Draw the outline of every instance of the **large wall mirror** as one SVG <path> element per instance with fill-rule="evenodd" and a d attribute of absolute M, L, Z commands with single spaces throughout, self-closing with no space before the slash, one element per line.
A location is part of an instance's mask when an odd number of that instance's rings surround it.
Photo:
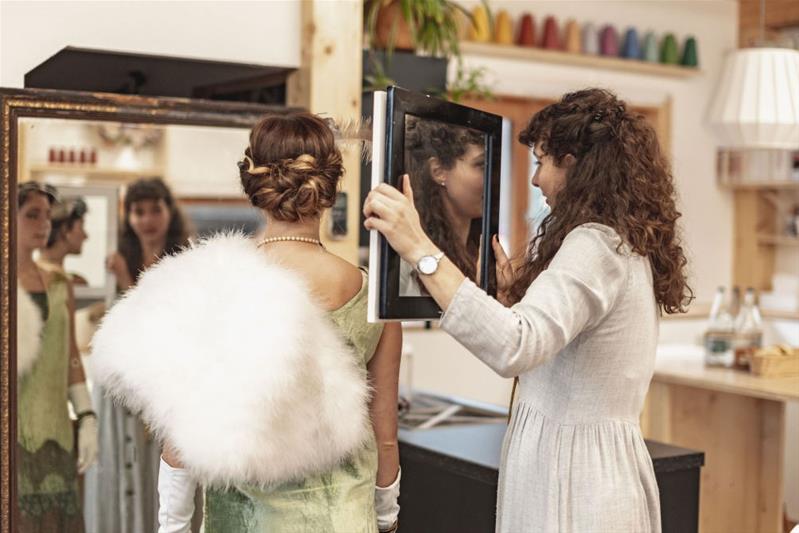
<path fill-rule="evenodd" d="M 89 341 L 105 310 L 150 262 L 150 250 L 165 252 L 186 243 L 188 238 L 228 229 L 259 232 L 260 216 L 241 194 L 236 163 L 242 158 L 250 127 L 265 113 L 283 113 L 285 109 L 257 105 L 37 90 L 0 90 L 2 113 L 2 357 L 2 482 L 0 486 L 4 531 L 85 531 L 89 533 L 155 531 L 159 445 L 136 416 L 106 399 L 99 387 L 93 387 Z M 84 375 L 99 419 L 98 460 L 84 472 L 79 472 L 75 414 L 68 409 L 68 388 Z"/>

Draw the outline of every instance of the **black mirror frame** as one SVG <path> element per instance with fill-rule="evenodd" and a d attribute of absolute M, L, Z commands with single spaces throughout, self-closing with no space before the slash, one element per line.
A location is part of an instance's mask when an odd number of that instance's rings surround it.
<path fill-rule="evenodd" d="M 483 244 L 480 251 L 480 286 L 491 295 L 496 294 L 496 263 L 490 242 L 492 236 L 498 233 L 499 220 L 500 178 L 502 132 L 502 117 L 398 87 L 389 87 L 387 91 L 386 110 L 386 137 L 384 181 L 401 190 L 401 176 L 405 173 L 404 154 L 405 116 L 409 114 L 424 119 L 433 120 L 479 131 L 485 135 L 486 164 L 484 178 L 483 214 L 481 235 Z M 378 316 L 380 320 L 437 320 L 443 312 L 432 297 L 399 297 L 400 257 L 390 246 L 384 237 L 379 236 L 380 267 L 379 278 L 379 305 Z"/>

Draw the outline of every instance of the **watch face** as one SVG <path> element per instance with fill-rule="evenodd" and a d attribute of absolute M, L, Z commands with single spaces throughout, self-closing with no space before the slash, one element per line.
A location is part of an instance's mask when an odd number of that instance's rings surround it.
<path fill-rule="evenodd" d="M 419 261 L 417 267 L 420 273 L 427 275 L 433 274 L 437 270 L 438 262 L 435 257 L 431 256 L 423 256 Z"/>

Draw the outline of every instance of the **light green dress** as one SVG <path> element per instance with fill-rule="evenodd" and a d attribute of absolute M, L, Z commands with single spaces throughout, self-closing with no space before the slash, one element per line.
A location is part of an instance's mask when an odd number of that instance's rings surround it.
<path fill-rule="evenodd" d="M 17 481 L 20 516 L 20 532 L 66 533 L 84 530 L 78 494 L 76 456 L 74 448 L 74 432 L 67 405 L 69 358 L 69 341 L 68 280 L 63 274 L 53 271 L 47 289 L 47 314 L 42 333 L 41 351 L 31 370 L 19 380 L 18 388 L 17 433 Z"/>
<path fill-rule="evenodd" d="M 249 486 L 240 486 L 227 490 L 207 489 L 205 495 L 204 532 L 210 533 L 377 533 L 374 505 L 374 491 L 377 468 L 377 449 L 373 434 L 365 447 L 332 470 L 316 476 L 284 484 L 268 491 Z M 373 355 L 382 332 L 382 325 L 367 323 L 367 281 L 364 273 L 364 283 L 358 294 L 345 305 L 328 315 L 351 346 L 364 367 Z"/>

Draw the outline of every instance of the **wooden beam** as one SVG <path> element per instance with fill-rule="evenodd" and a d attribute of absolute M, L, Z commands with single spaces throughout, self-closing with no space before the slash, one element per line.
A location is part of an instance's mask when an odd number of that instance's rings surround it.
<path fill-rule="evenodd" d="M 291 106 L 303 107 L 314 113 L 341 120 L 355 120 L 361 118 L 363 21 L 363 0 L 303 0 L 301 4 L 301 66 L 288 80 L 287 93 L 287 103 Z M 342 239 L 332 240 L 328 231 L 329 212 L 323 218 L 322 238 L 329 250 L 357 265 L 358 256 L 358 226 L 360 222 L 360 149 L 356 146 L 344 146 L 342 150 L 345 172 L 340 189 L 348 195 L 347 216 L 347 233 Z"/>

